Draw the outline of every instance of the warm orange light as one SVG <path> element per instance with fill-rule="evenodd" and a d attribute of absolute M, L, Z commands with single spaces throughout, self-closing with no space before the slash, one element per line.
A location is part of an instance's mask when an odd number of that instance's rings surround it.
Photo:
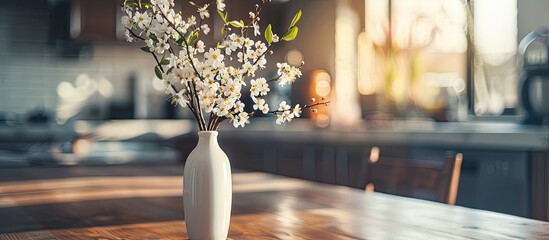
<path fill-rule="evenodd" d="M 375 189 L 375 185 L 372 183 L 368 183 L 365 188 L 365 191 L 369 192 L 373 192 Z"/>
<path fill-rule="evenodd" d="M 92 146 L 92 142 L 88 139 L 81 138 L 76 140 L 75 140 L 73 144 L 73 152 L 76 154 L 87 154 L 91 152 Z"/>
<path fill-rule="evenodd" d="M 311 83 L 309 87 L 309 98 L 315 98 L 317 102 L 320 101 L 330 101 L 332 94 L 332 87 L 331 89 L 332 80 L 331 75 L 327 71 L 320 69 L 316 69 L 311 74 Z M 329 126 L 331 121 L 329 112 L 329 105 L 324 105 L 313 108 L 316 109 L 316 112 L 311 113 L 311 119 L 316 126 L 321 128 L 325 128 Z M 308 104 L 315 104 L 313 102 Z"/>
<path fill-rule="evenodd" d="M 321 128 L 325 128 L 329 126 L 330 120 L 329 115 L 327 114 L 321 113 L 323 114 L 317 114 L 316 119 L 316 121 L 314 122 L 316 126 Z"/>
<path fill-rule="evenodd" d="M 370 162 L 374 163 L 378 161 L 379 159 L 380 150 L 379 147 L 375 146 L 373 147 L 372 147 L 369 160 L 370 160 Z"/>
<path fill-rule="evenodd" d="M 455 205 L 456 202 L 458 189 L 459 185 L 459 181 L 461 169 L 461 167 L 463 159 L 463 154 L 461 153 L 457 153 L 455 157 L 454 169 L 453 170 L 452 177 L 450 185 L 450 189 L 448 199 L 448 204 L 453 205 Z"/>
<path fill-rule="evenodd" d="M 322 71 L 317 72 L 313 75 L 313 79 L 315 86 L 315 91 L 317 95 L 322 97 L 326 97 L 330 94 L 331 90 L 331 78 L 329 74 L 325 71 L 321 70 Z"/>
<path fill-rule="evenodd" d="M 303 60 L 303 56 L 301 52 L 300 51 L 296 49 L 293 49 L 289 51 L 288 52 L 286 55 L 286 60 L 290 65 L 294 65 L 295 66 L 300 65 Z"/>

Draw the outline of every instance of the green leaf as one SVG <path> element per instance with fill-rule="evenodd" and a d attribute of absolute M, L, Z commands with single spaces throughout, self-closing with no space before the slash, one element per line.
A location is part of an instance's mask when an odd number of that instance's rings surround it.
<path fill-rule="evenodd" d="M 143 47 L 140 48 L 140 49 L 145 52 L 149 53 L 153 52 L 148 48 L 150 47 L 145 46 Z"/>
<path fill-rule="evenodd" d="M 185 38 L 184 37 L 180 37 L 179 39 L 175 41 L 175 44 L 179 46 L 183 46 L 182 45 L 185 40 Z"/>
<path fill-rule="evenodd" d="M 299 10 L 294 17 L 290 25 L 290 27 L 294 27 L 300 19 L 302 14 L 302 12 L 303 11 Z"/>
<path fill-rule="evenodd" d="M 123 4 L 125 6 L 133 7 L 138 5 L 137 4 L 135 1 L 135 0 L 125 0 Z"/>
<path fill-rule="evenodd" d="M 224 13 L 218 10 L 217 11 L 218 14 L 225 24 L 227 23 L 227 13 Z"/>
<path fill-rule="evenodd" d="M 169 68 L 166 73 L 169 74 L 172 72 L 175 67 L 176 66 L 173 66 Z"/>
<path fill-rule="evenodd" d="M 150 35 L 149 33 L 149 38 L 155 41 L 158 41 L 158 39 L 155 35 L 151 33 Z"/>
<path fill-rule="evenodd" d="M 198 40 L 199 35 L 198 31 L 194 31 L 193 33 L 189 35 L 187 40 L 187 44 L 191 46 L 195 44 L 194 43 Z"/>
<path fill-rule="evenodd" d="M 164 59 L 159 63 L 162 65 L 168 65 L 170 62 L 170 60 L 165 58 L 166 59 Z"/>
<path fill-rule="evenodd" d="M 273 35 L 272 28 L 271 24 L 269 24 L 266 28 L 264 33 L 265 37 L 266 40 L 269 45 L 271 44 Z"/>
<path fill-rule="evenodd" d="M 230 24 L 230 25 L 236 28 L 241 28 L 245 26 L 241 23 L 237 21 L 232 21 L 228 23 Z"/>
<path fill-rule="evenodd" d="M 141 8 L 149 9 L 152 8 L 152 4 L 150 3 L 144 2 L 140 2 L 141 6 Z"/>
<path fill-rule="evenodd" d="M 161 67 L 157 65 L 154 70 L 155 74 L 158 79 L 163 79 L 162 76 L 162 72 L 160 68 Z"/>
<path fill-rule="evenodd" d="M 283 40 L 288 41 L 294 40 L 297 36 L 298 32 L 298 27 L 296 26 L 292 26 L 288 31 L 282 38 Z"/>

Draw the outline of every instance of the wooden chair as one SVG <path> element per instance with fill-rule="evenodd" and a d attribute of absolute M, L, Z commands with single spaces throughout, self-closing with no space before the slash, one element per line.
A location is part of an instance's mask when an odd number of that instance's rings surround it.
<path fill-rule="evenodd" d="M 379 147 L 372 147 L 365 171 L 366 178 L 365 191 L 374 191 L 403 196 L 419 198 L 441 202 L 454 205 L 456 201 L 460 175 L 461 163 L 464 156 L 460 153 L 447 152 L 444 162 L 430 161 L 382 155 Z"/>

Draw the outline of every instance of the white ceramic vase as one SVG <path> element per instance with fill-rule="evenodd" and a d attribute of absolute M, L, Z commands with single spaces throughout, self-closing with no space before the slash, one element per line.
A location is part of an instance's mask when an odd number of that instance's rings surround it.
<path fill-rule="evenodd" d="M 199 138 L 197 146 L 190 154 L 187 159 L 184 170 L 184 187 L 183 195 L 185 218 L 188 235 L 191 240 L 223 240 L 227 239 L 230 221 L 232 198 L 232 181 L 230 164 L 228 158 L 219 145 L 217 139 L 218 131 L 200 131 L 198 134 Z"/>

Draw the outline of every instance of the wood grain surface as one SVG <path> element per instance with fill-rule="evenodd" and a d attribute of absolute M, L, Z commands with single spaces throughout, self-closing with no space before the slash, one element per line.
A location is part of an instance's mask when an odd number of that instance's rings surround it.
<path fill-rule="evenodd" d="M 367 192 L 340 186 L 322 184 L 263 173 L 235 171 L 233 175 L 234 194 L 229 239 L 549 239 L 549 223 L 513 216 L 372 192 Z M 61 168 L 22 168 L 0 169 L 0 239 L 155 239 L 187 239 L 182 202 L 182 166 L 176 165 L 156 166 L 65 167 Z"/>

